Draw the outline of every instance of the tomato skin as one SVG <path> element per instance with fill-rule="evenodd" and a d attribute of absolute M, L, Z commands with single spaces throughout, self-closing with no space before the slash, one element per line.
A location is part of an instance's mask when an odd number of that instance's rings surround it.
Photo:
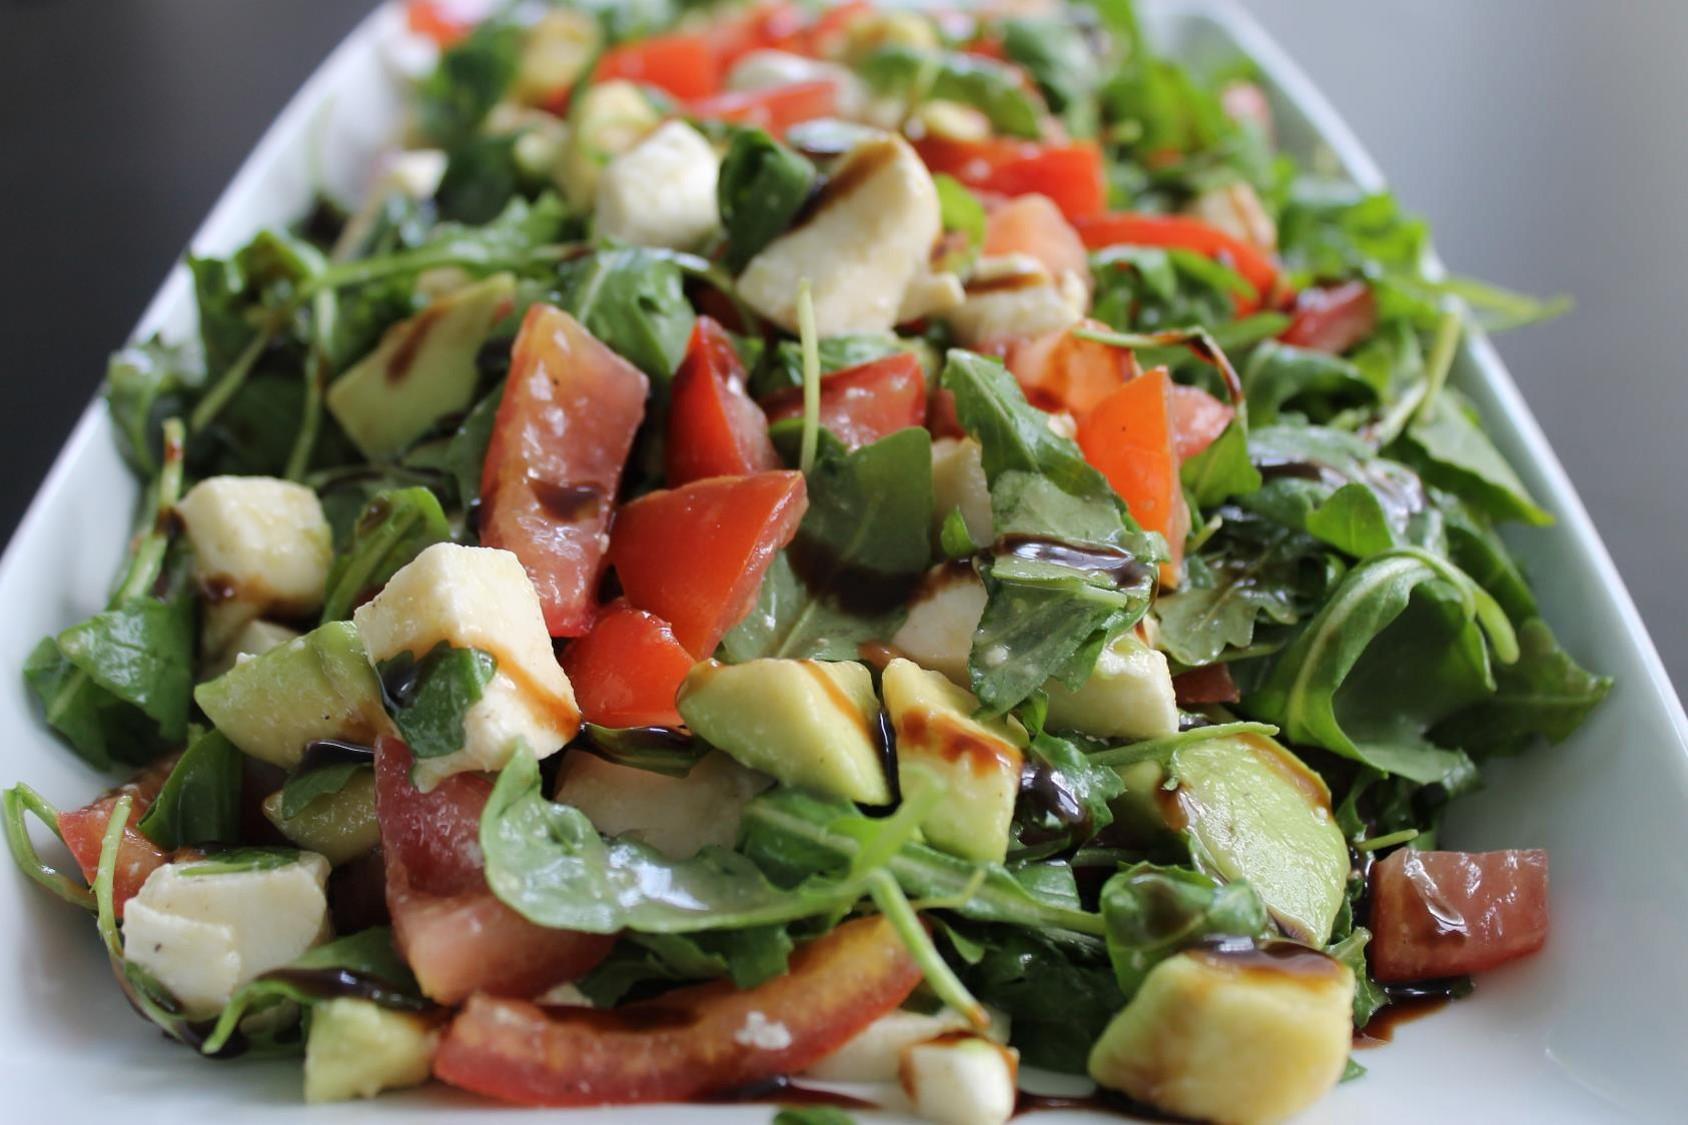
<path fill-rule="evenodd" d="M 648 493 L 620 509 L 608 552 L 629 603 L 671 623 L 675 637 L 696 659 L 710 657 L 723 635 L 749 612 L 755 602 L 764 575 L 776 552 L 791 541 L 808 503 L 802 473 L 775 470 L 742 477 L 708 478 L 678 488 Z"/>
<path fill-rule="evenodd" d="M 748 91 L 729 91 L 689 101 L 686 108 L 689 115 L 704 120 L 727 122 L 763 128 L 776 137 L 782 137 L 793 126 L 806 121 L 837 115 L 838 86 L 830 80 L 819 79 Z"/>
<path fill-rule="evenodd" d="M 710 97 L 719 91 L 721 80 L 720 62 L 709 39 L 701 35 L 672 34 L 641 39 L 612 48 L 601 57 L 594 81 L 621 79 L 659 88 L 681 100 Z"/>
<path fill-rule="evenodd" d="M 1141 372 L 1131 351 L 1078 336 L 1077 329 L 1107 330 L 1107 326 L 1088 319 L 1068 328 L 1007 344 L 1005 362 L 1033 405 L 1051 412 L 1067 411 L 1081 418 Z"/>
<path fill-rule="evenodd" d="M 923 425 L 927 410 L 926 380 L 918 359 L 910 353 L 899 353 L 827 375 L 821 383 L 820 423 L 852 451 L 899 430 Z M 802 388 L 791 388 L 771 397 L 766 405 L 770 422 L 803 416 Z"/>
<path fill-rule="evenodd" d="M 1185 538 L 1189 530 L 1189 512 L 1183 496 L 1173 438 L 1170 379 L 1164 368 L 1156 368 L 1122 385 L 1079 422 L 1077 441 L 1087 460 L 1105 475 L 1141 527 L 1162 533 L 1173 557 L 1161 566 L 1161 583 L 1176 586 Z"/>
<path fill-rule="evenodd" d="M 1253 312 L 1273 298 L 1278 276 L 1277 268 L 1268 256 L 1256 247 L 1190 216 L 1119 212 L 1082 218 L 1075 223 L 1086 246 L 1093 250 L 1121 244 L 1142 246 L 1186 248 L 1222 262 L 1234 270 L 1256 290 L 1255 299 L 1237 298 L 1239 313 Z"/>
<path fill-rule="evenodd" d="M 928 136 L 914 146 L 931 171 L 950 174 L 970 188 L 1011 197 L 1040 193 L 1053 201 L 1070 222 L 1102 213 L 1107 203 L 1107 186 L 1103 159 L 1099 148 L 1093 142 L 1043 143 L 999 137 L 973 143 Z"/>
<path fill-rule="evenodd" d="M 1235 703 L 1240 701 L 1240 693 L 1227 664 L 1217 663 L 1191 669 L 1172 677 L 1177 702 L 1180 707 L 1190 707 L 1221 703 Z"/>
<path fill-rule="evenodd" d="M 890 926 L 881 916 L 848 921 L 793 953 L 788 973 L 741 992 L 727 980 L 685 988 L 614 1010 L 571 1009 L 547 1011 L 530 1004 L 474 997 L 451 1024 L 433 1061 L 435 1076 L 453 1085 L 516 1104 L 574 1106 L 684 1100 L 749 1086 L 809 1067 L 905 1000 L 922 974 Z M 785 1046 L 759 1046 L 742 1032 L 759 1015 L 765 1023 L 786 1028 Z"/>
<path fill-rule="evenodd" d="M 122 918 L 125 903 L 138 892 L 150 874 L 169 860 L 167 854 L 135 827 L 157 796 L 176 763 L 178 755 L 171 755 L 140 772 L 127 782 L 103 794 L 88 805 L 59 813 L 58 830 L 90 887 L 96 876 L 104 837 L 115 805 L 124 796 L 131 797 L 131 809 L 118 847 L 113 887 L 113 897 L 116 916 Z"/>
<path fill-rule="evenodd" d="M 386 871 L 386 896 L 397 945 L 427 996 L 441 1003 L 457 1003 L 476 991 L 527 997 L 586 973 L 608 954 L 615 937 L 544 928 L 528 921 L 497 899 L 486 885 L 479 839 L 480 816 L 492 785 L 482 774 L 454 774 L 424 795 L 410 784 L 412 754 L 402 741 L 384 736 L 376 742 L 376 804 Z"/>
<path fill-rule="evenodd" d="M 1027 194 L 1011 200 L 990 211 L 982 253 L 989 257 L 1017 253 L 1028 255 L 1043 264 L 1053 278 L 1059 279 L 1064 273 L 1071 273 L 1088 282 L 1090 276 L 1088 252 L 1077 232 L 1052 200 L 1042 194 Z"/>
<path fill-rule="evenodd" d="M 1297 295 L 1291 323 L 1278 338 L 1286 344 L 1339 355 L 1367 339 L 1376 330 L 1377 316 L 1375 296 L 1370 286 L 1361 281 L 1350 281 L 1337 286 L 1307 289 Z"/>
<path fill-rule="evenodd" d="M 539 597 L 551 636 L 578 636 L 589 630 L 595 609 L 597 585 L 603 569 L 606 534 L 621 474 L 643 415 L 649 382 L 643 373 L 602 344 L 568 314 L 552 306 L 536 304 L 527 312 L 514 346 L 511 369 L 496 417 L 482 476 L 479 532 L 483 545 L 512 550 L 523 563 Z"/>
<path fill-rule="evenodd" d="M 1548 853 L 1538 849 L 1480 853 L 1416 851 L 1403 847 L 1376 864 L 1371 871 L 1371 907 L 1369 924 L 1374 936 L 1366 951 L 1372 975 L 1384 983 L 1397 983 L 1477 973 L 1540 950 L 1548 939 Z"/>
<path fill-rule="evenodd" d="M 561 658 L 586 721 L 608 727 L 679 726 L 684 724 L 675 705 L 676 692 L 695 661 L 675 637 L 669 623 L 619 600 L 605 609 L 589 634 L 571 643 Z"/>
<path fill-rule="evenodd" d="M 665 476 L 670 487 L 711 476 L 738 475 L 778 468 L 781 462 L 767 433 L 767 418 L 744 390 L 745 374 L 742 363 L 723 327 L 707 316 L 699 316 L 688 349 L 673 383 L 665 446 Z"/>
<path fill-rule="evenodd" d="M 466 37 L 472 27 L 471 23 L 458 17 L 438 0 L 408 0 L 406 7 L 406 23 L 411 32 L 429 39 L 442 48 L 449 47 Z"/>
<path fill-rule="evenodd" d="M 1199 388 L 1176 384 L 1171 387 L 1175 453 L 1181 462 L 1197 455 L 1206 450 L 1224 431 L 1235 417 L 1235 409 Z"/>

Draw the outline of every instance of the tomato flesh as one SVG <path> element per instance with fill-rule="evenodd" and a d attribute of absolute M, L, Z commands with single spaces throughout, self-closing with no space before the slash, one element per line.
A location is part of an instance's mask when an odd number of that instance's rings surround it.
<path fill-rule="evenodd" d="M 1190 216 L 1124 213 L 1112 213 L 1083 218 L 1077 221 L 1078 232 L 1088 247 L 1093 250 L 1119 245 L 1184 248 L 1214 259 L 1230 267 L 1255 289 L 1254 298 L 1237 298 L 1238 312 L 1253 312 L 1272 299 L 1278 276 L 1277 268 L 1266 254 L 1252 245 Z"/>
<path fill-rule="evenodd" d="M 916 149 L 931 171 L 949 174 L 971 188 L 1010 197 L 1038 194 L 1048 197 L 1070 222 L 1101 213 L 1107 204 L 1107 186 L 1101 150 L 1092 142 L 1044 143 L 998 137 L 983 141 L 962 141 L 929 136 L 916 144 Z"/>
<path fill-rule="evenodd" d="M 1227 428 L 1235 416 L 1235 409 L 1199 388 L 1174 383 L 1171 389 L 1171 409 L 1173 418 L 1175 451 L 1180 461 L 1196 456 L 1207 449 Z"/>
<path fill-rule="evenodd" d="M 721 79 L 720 63 L 709 39 L 700 35 L 674 34 L 647 38 L 613 48 L 604 54 L 598 66 L 595 81 L 621 79 L 659 88 L 679 99 L 706 98 L 718 92 Z"/>
<path fill-rule="evenodd" d="M 1540 850 L 1512 850 L 1481 853 L 1416 851 L 1403 847 L 1372 867 L 1370 927 L 1374 936 L 1367 950 L 1372 976 L 1389 984 L 1477 973 L 1540 950 L 1546 942 L 1549 925 L 1547 852 Z"/>
<path fill-rule="evenodd" d="M 576 1106 L 686 1100 L 749 1086 L 806 1068 L 847 1042 L 875 1019 L 897 1008 L 921 979 L 920 971 L 891 927 L 881 916 L 847 922 L 795 952 L 787 973 L 743 992 L 724 981 L 689 987 L 613 1010 L 569 1009 L 548 1011 L 527 1003 L 474 996 L 448 1028 L 434 1060 L 434 1074 L 447 1083 L 509 1102 L 527 1105 Z M 758 1027 L 783 1030 L 761 1040 L 746 1031 Z"/>
<path fill-rule="evenodd" d="M 672 387 L 665 447 L 665 474 L 670 487 L 707 477 L 744 474 L 778 468 L 781 462 L 767 433 L 767 418 L 744 390 L 746 372 L 726 331 L 712 318 L 699 316 L 686 354 Z"/>
<path fill-rule="evenodd" d="M 528 921 L 497 899 L 486 885 L 479 836 L 480 815 L 492 785 L 480 774 L 454 774 L 424 795 L 410 784 L 411 753 L 404 743 L 384 736 L 376 744 L 376 805 L 386 869 L 386 896 L 396 942 L 426 996 L 442 1003 L 457 1003 L 476 991 L 527 997 L 586 973 L 608 954 L 615 937 L 545 928 Z"/>
<path fill-rule="evenodd" d="M 1031 404 L 1051 412 L 1069 412 L 1081 418 L 1140 372 L 1131 351 L 1077 335 L 1077 329 L 1107 330 L 1105 325 L 1089 320 L 1051 333 L 1008 343 L 1004 362 L 1017 379 Z"/>
<path fill-rule="evenodd" d="M 608 727 L 683 726 L 674 701 L 679 687 L 695 661 L 675 637 L 667 622 L 618 600 L 604 611 L 589 634 L 571 643 L 561 658 L 586 721 Z"/>
<path fill-rule="evenodd" d="M 993 209 L 988 216 L 983 253 L 991 257 L 1017 253 L 1027 255 L 1042 263 L 1053 278 L 1060 278 L 1063 273 L 1072 273 L 1086 280 L 1089 276 L 1088 253 L 1084 243 L 1053 201 L 1042 194 L 1028 194 L 1011 200 Z"/>
<path fill-rule="evenodd" d="M 122 918 L 125 903 L 139 891 L 149 875 L 168 861 L 167 854 L 135 827 L 157 796 L 175 765 L 178 756 L 172 755 L 140 772 L 128 782 L 103 794 L 89 805 L 59 813 L 58 830 L 90 886 L 96 877 L 103 841 L 116 803 L 124 796 L 131 797 L 131 808 L 117 852 L 113 886 L 113 897 L 116 916 Z"/>
<path fill-rule="evenodd" d="M 536 304 L 527 312 L 514 346 L 511 368 L 496 417 L 481 480 L 480 539 L 484 545 L 511 550 L 521 560 L 538 594 L 551 636 L 578 636 L 587 631 L 593 619 L 609 521 L 624 465 L 643 416 L 648 383 L 644 374 L 593 337 L 572 316 L 552 306 Z"/>
<path fill-rule="evenodd" d="M 716 477 L 645 495 L 623 507 L 617 517 L 608 551 L 629 603 L 669 622 L 677 639 L 696 658 L 710 657 L 722 636 L 753 607 L 763 577 L 776 552 L 791 541 L 808 503 L 802 474 L 789 471 L 771 471 L 740 477 Z"/>
<path fill-rule="evenodd" d="M 703 120 L 726 122 L 762 128 L 778 138 L 793 126 L 803 122 L 837 115 L 838 89 L 835 82 L 823 79 L 793 83 L 752 91 L 731 91 L 689 101 L 686 107 L 688 114 Z"/>
<path fill-rule="evenodd" d="M 1283 343 L 1339 355 L 1367 339 L 1376 330 L 1377 314 L 1375 297 L 1370 286 L 1360 281 L 1352 281 L 1332 287 L 1310 288 L 1297 295 L 1291 323 L 1280 336 Z"/>
<path fill-rule="evenodd" d="M 869 444 L 898 430 L 922 425 L 928 411 L 925 377 L 918 359 L 910 353 L 898 353 L 826 376 L 821 383 L 820 423 L 851 450 Z M 791 387 L 768 400 L 768 418 L 773 421 L 803 416 L 803 389 Z"/>
<path fill-rule="evenodd" d="M 1080 421 L 1077 438 L 1087 460 L 1105 475 L 1141 527 L 1162 533 L 1171 552 L 1171 560 L 1160 567 L 1162 585 L 1175 585 L 1189 524 L 1188 507 L 1184 501 L 1179 476 L 1179 465 L 1173 442 L 1171 380 L 1164 369 L 1157 368 L 1122 385 Z"/>
<path fill-rule="evenodd" d="M 1240 701 L 1240 693 L 1227 665 L 1222 663 L 1208 665 L 1188 670 L 1172 678 L 1177 703 L 1184 708 L 1221 703 L 1235 703 Z"/>

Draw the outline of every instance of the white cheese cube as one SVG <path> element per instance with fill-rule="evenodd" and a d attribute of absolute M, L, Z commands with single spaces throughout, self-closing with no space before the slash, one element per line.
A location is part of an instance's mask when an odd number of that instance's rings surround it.
<path fill-rule="evenodd" d="M 487 652 L 497 661 L 496 673 L 464 716 L 464 747 L 453 754 L 418 760 L 412 778 L 425 791 L 445 777 L 463 771 L 500 769 L 520 742 L 541 759 L 555 752 L 577 732 L 581 717 L 568 679 L 555 657 L 537 594 L 517 557 L 508 551 L 443 543 L 431 546 L 398 571 L 377 596 L 354 612 L 354 621 L 369 661 L 375 665 L 408 651 L 419 661 L 440 642 Z"/>
<path fill-rule="evenodd" d="M 632 245 L 687 250 L 706 239 L 718 226 L 717 180 L 721 161 L 712 146 L 698 131 L 683 121 L 671 120 L 610 163 L 599 180 L 596 203 L 597 230 L 600 235 Z"/>
<path fill-rule="evenodd" d="M 219 652 L 215 660 L 205 666 L 202 672 L 202 679 L 213 679 L 240 663 L 297 639 L 300 635 L 296 630 L 270 621 L 255 619 L 243 623 Z"/>
<path fill-rule="evenodd" d="M 1134 631 L 1120 636 L 1101 652 L 1090 678 L 1075 692 L 1052 680 L 1045 686 L 1048 696 L 1048 723 L 1055 729 L 1072 730 L 1099 738 L 1145 739 L 1177 733 L 1179 719 L 1175 693 L 1166 655 L 1147 647 Z"/>
<path fill-rule="evenodd" d="M 971 439 L 940 438 L 933 442 L 931 450 L 934 501 L 933 516 L 939 530 L 951 511 L 959 509 L 970 536 L 976 545 L 989 545 L 995 538 L 989 489 L 982 465 L 982 452 L 978 443 Z"/>
<path fill-rule="evenodd" d="M 601 833 L 613 836 L 631 834 L 673 858 L 689 858 L 707 845 L 731 847 L 737 839 L 742 811 L 750 799 L 773 783 L 769 776 L 743 766 L 724 753 L 711 752 L 696 763 L 685 777 L 672 777 L 610 762 L 587 751 L 570 752 L 562 765 L 555 800 L 581 810 Z"/>
<path fill-rule="evenodd" d="M 796 300 L 801 280 L 810 280 L 817 332 L 822 338 L 841 334 L 889 331 L 897 322 L 906 289 L 926 270 L 931 247 L 941 232 L 940 207 L 933 179 L 913 149 L 899 137 L 878 134 L 859 143 L 840 162 L 803 224 L 779 237 L 752 260 L 738 280 L 739 295 L 758 313 L 791 332 L 798 331 Z"/>
<path fill-rule="evenodd" d="M 325 886 L 330 864 L 322 856 L 306 852 L 278 866 L 259 866 L 244 870 L 221 871 L 217 860 L 166 864 L 154 871 L 126 906 L 123 929 L 125 958 L 147 970 L 179 998 L 191 1016 L 207 1016 L 221 1009 L 237 989 L 267 971 L 288 964 L 325 937 L 328 931 Z"/>
<path fill-rule="evenodd" d="M 1088 299 L 1083 282 L 1069 273 L 1058 280 L 1051 277 L 1045 265 L 1022 253 L 980 259 L 966 285 L 966 300 L 944 315 L 960 346 L 977 347 L 994 341 L 1035 337 L 1062 330 L 1084 318 Z"/>
<path fill-rule="evenodd" d="M 1018 1053 L 980 1036 L 952 1034 L 907 1047 L 902 1053 L 898 1079 L 916 1111 L 924 1118 L 939 1125 L 1000 1125 L 1013 1117 L 1017 1095 Z"/>
<path fill-rule="evenodd" d="M 947 1007 L 931 1014 L 899 1010 L 878 1018 L 839 1048 L 808 1068 L 804 1074 L 819 1081 L 876 1083 L 897 1081 L 902 1054 L 905 1049 L 953 1032 L 967 1031 L 970 1021 L 962 1014 Z M 992 1010 L 991 1039 L 1005 1043 L 1008 1036 L 1008 1016 Z"/>
<path fill-rule="evenodd" d="M 284 616 L 309 614 L 320 608 L 333 549 L 331 532 L 316 493 L 301 485 L 273 478 L 227 476 L 210 478 L 197 484 L 176 506 L 195 554 L 195 575 L 215 603 L 233 602 L 252 609 L 246 620 L 271 611 Z"/>
<path fill-rule="evenodd" d="M 969 563 L 942 564 L 928 572 L 910 604 L 905 621 L 891 640 L 892 647 L 922 667 L 939 672 L 960 686 L 968 686 L 970 681 L 968 667 L 974 634 L 986 607 L 988 593 Z"/>

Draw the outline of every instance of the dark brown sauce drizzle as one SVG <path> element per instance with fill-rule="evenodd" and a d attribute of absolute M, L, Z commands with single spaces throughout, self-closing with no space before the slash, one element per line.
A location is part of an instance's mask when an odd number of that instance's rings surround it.
<path fill-rule="evenodd" d="M 841 566 L 837 554 L 801 534 L 788 548 L 788 557 L 799 580 L 812 591 L 829 594 L 847 612 L 868 616 L 876 615 L 903 606 L 922 576 L 894 576 L 863 567 Z"/>
<path fill-rule="evenodd" d="M 870 730 L 879 752 L 881 768 L 886 780 L 890 798 L 883 806 L 860 806 L 869 817 L 881 817 L 890 815 L 900 805 L 902 798 L 895 728 L 888 711 L 881 708 L 875 723 L 870 724 Z"/>
<path fill-rule="evenodd" d="M 964 288 L 969 297 L 1004 292 L 1014 292 L 1048 286 L 1050 281 L 1046 273 L 1036 270 L 1027 270 L 1023 272 L 1005 272 L 999 275 L 969 281 Z"/>
<path fill-rule="evenodd" d="M 1014 1113 L 1015 1117 L 1043 1112 L 1064 1111 L 1081 1111 L 1101 1113 L 1148 1122 L 1181 1122 L 1189 1119 L 1176 1117 L 1150 1106 L 1135 1101 L 1120 1093 L 1099 1087 L 1095 1092 L 1083 1096 L 1047 1095 L 1018 1091 Z"/>
<path fill-rule="evenodd" d="M 286 985 L 315 1000 L 350 998 L 369 1000 L 384 1007 L 410 1011 L 424 1011 L 432 1006 L 430 1002 L 419 998 L 377 977 L 341 967 L 327 967 L 318 969 L 282 968 L 263 974 L 257 979 Z"/>
<path fill-rule="evenodd" d="M 1019 803 L 1033 815 L 1022 823 L 1019 840 L 1023 846 L 1033 847 L 1059 840 L 1088 838 L 1091 834 L 1092 816 L 1073 791 L 1062 774 L 1047 762 L 1027 760 L 1021 768 Z"/>
<path fill-rule="evenodd" d="M 995 554 L 1060 565 L 1085 572 L 1104 575 L 1119 587 L 1147 584 L 1155 573 L 1127 551 L 1103 546 L 1079 545 L 1030 536 L 1009 536 L 997 541 Z"/>
<path fill-rule="evenodd" d="M 403 382 L 409 374 L 428 336 L 444 316 L 447 309 L 439 304 L 422 311 L 410 324 L 397 327 L 395 331 L 403 333 L 388 363 L 385 376 L 388 383 L 395 384 Z"/>
<path fill-rule="evenodd" d="M 359 743 L 335 739 L 319 739 L 307 743 L 295 773 L 304 773 L 331 765 L 350 764 L 374 764 L 374 747 Z"/>
<path fill-rule="evenodd" d="M 1457 977 L 1384 987 L 1390 1003 L 1373 1014 L 1365 1027 L 1354 1032 L 1352 1044 L 1354 1049 L 1368 1049 L 1391 1043 L 1398 1027 L 1433 1014 L 1470 990 L 1469 979 Z"/>
<path fill-rule="evenodd" d="M 800 1085 L 788 1077 L 782 1076 L 746 1086 L 699 1097 L 698 1101 L 711 1104 L 765 1103 L 792 1106 L 829 1106 L 846 1110 L 873 1111 L 882 1108 L 874 1102 L 847 1094 Z"/>
<path fill-rule="evenodd" d="M 528 481 L 534 497 L 547 513 L 562 522 L 575 522 L 600 518 L 604 514 L 606 497 L 603 489 L 593 484 L 571 484 L 550 482 L 535 478 Z"/>
<path fill-rule="evenodd" d="M 857 146 L 832 175 L 819 178 L 795 218 L 787 234 L 800 229 L 828 209 L 838 204 L 898 157 L 898 147 L 890 140 L 866 142 Z"/>

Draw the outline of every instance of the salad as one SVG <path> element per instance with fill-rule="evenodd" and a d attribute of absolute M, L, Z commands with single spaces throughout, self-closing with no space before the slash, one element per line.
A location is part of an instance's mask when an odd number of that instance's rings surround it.
<path fill-rule="evenodd" d="M 108 608 L 41 641 L 22 671 L 49 727 L 92 768 L 133 777 L 80 808 L 58 809 L 23 783 L 4 793 L 5 834 L 21 873 L 91 915 L 135 1011 L 207 1060 L 301 1054 L 308 1102 L 441 1082 L 504 1102 L 567 1106 L 697 1100 L 790 1103 L 786 1121 L 831 1122 L 882 1102 L 943 1122 L 998 1122 L 1035 1107 L 1044 1071 L 1093 1081 L 1091 1105 L 1231 1123 L 1285 1119 L 1363 1070 L 1349 1053 L 1375 1019 L 1470 990 L 1473 975 L 1541 948 L 1548 931 L 1546 855 L 1442 850 L 1437 825 L 1491 759 L 1570 734 L 1610 686 L 1562 651 L 1496 525 L 1550 523 L 1449 376 L 1466 324 L 1518 325 L 1558 307 L 1426 271 L 1423 222 L 1275 151 L 1271 101 L 1246 61 L 1196 72 L 1154 52 L 1126 0 L 926 8 L 590 1 L 483 11 L 412 0 L 409 33 L 433 53 L 415 80 L 410 127 L 352 208 L 326 197 L 292 228 L 261 231 L 228 258 L 190 256 L 199 337 L 135 343 L 113 356 L 105 393 L 121 452 L 145 486 L 144 511 Z M 40 856 L 30 817 L 64 842 L 76 871 Z"/>

